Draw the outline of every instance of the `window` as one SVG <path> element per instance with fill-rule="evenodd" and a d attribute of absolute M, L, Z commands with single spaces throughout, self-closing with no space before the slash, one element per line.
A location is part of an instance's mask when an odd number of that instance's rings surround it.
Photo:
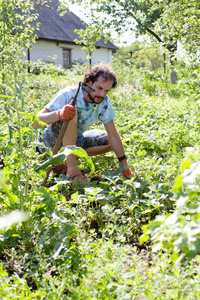
<path fill-rule="evenodd" d="M 65 48 L 63 48 L 63 67 L 67 67 L 71 62 L 71 49 Z"/>

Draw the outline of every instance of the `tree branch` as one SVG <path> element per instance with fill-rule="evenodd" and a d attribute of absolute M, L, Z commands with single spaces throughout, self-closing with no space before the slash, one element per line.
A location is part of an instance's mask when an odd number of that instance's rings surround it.
<path fill-rule="evenodd" d="M 159 42 L 164 44 L 161 38 L 153 31 L 149 28 L 143 24 L 142 23 L 127 7 L 122 5 L 121 1 L 119 0 L 115 0 L 118 4 L 122 6 L 123 10 L 130 16 L 143 28 L 149 33 L 154 36 L 157 40 Z"/>

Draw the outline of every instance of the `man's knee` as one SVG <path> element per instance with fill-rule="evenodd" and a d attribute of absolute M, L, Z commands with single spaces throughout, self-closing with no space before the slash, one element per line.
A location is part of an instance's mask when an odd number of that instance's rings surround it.
<path fill-rule="evenodd" d="M 75 125 L 77 125 L 78 120 L 78 116 L 77 111 L 73 119 L 69 120 L 69 123 Z"/>
<path fill-rule="evenodd" d="M 111 144 L 109 144 L 108 143 L 107 148 L 108 153 L 109 151 L 113 151 Z"/>
<path fill-rule="evenodd" d="M 73 130 L 77 130 L 78 116 L 77 112 L 73 119 L 69 120 L 69 122 L 66 130 L 65 135 L 69 135 L 75 131 Z"/>

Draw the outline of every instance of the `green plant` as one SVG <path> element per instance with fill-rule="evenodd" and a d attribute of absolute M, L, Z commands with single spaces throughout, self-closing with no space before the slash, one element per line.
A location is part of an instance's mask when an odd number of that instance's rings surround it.
<path fill-rule="evenodd" d="M 124 144 L 129 164 L 136 176 L 131 179 L 122 178 L 117 158 L 112 152 L 99 156 L 92 157 L 95 173 L 91 162 L 81 149 L 74 147 L 60 152 L 57 157 L 51 157 L 50 148 L 46 150 L 50 155 L 36 153 L 37 133 L 30 125 L 33 120 L 38 121 L 36 114 L 51 98 L 58 91 L 67 85 L 76 85 L 81 79 L 86 66 L 76 66 L 66 72 L 66 76 L 51 74 L 20 74 L 11 87 L 7 105 L 10 114 L 6 114 L 4 110 L 0 121 L 1 135 L 0 139 L 1 171 L 0 201 L 1 217 L 16 209 L 25 211 L 29 219 L 5 228 L 0 232 L 0 276 L 0 297 L 23 299 L 179 299 L 199 299 L 199 275 L 200 263 L 198 254 L 199 192 L 199 178 L 197 174 L 193 185 L 189 182 L 199 164 L 199 151 L 185 155 L 186 148 L 199 146 L 199 113 L 197 93 L 192 88 L 198 89 L 198 75 L 192 67 L 184 69 L 177 66 L 181 83 L 172 87 L 162 72 L 122 65 L 116 60 L 113 65 L 119 79 L 119 86 L 109 93 L 116 115 L 115 122 Z M 61 162 L 65 159 L 70 151 L 78 151 L 85 159 L 79 158 L 79 167 L 91 181 L 85 186 L 74 185 L 64 174 L 56 175 L 52 172 L 47 188 L 41 187 L 47 165 Z M 151 239 L 140 245 L 139 240 L 144 224 L 150 233 L 159 239 L 164 236 L 163 245 L 171 252 L 180 249 L 180 253 L 171 256 L 167 251 L 151 251 Z M 191 260 L 182 260 L 181 265 L 172 263 L 181 253 L 187 255 Z M 93 128 L 104 128 L 98 121 Z M 156 219 L 157 215 L 164 215 L 162 222 Z M 189 69 L 194 72 L 189 82 Z M 152 224 L 156 225 L 156 234 L 153 230 Z M 169 224 L 170 219 L 175 222 Z M 174 227 L 178 232 L 173 232 Z"/>
<path fill-rule="evenodd" d="M 10 0 L 8 1 L 1 1 L 0 4 L 1 15 L 0 22 L 1 27 L 0 34 L 0 42 L 1 64 L 1 75 L 0 92 L 1 96 L 6 102 L 6 97 L 10 95 L 11 88 L 19 73 L 23 69 L 22 63 L 22 59 L 21 55 L 23 50 L 26 48 L 30 48 L 31 44 L 34 40 L 36 36 L 33 34 L 34 26 L 30 23 L 37 18 L 37 15 L 30 16 L 30 11 L 33 4 L 29 1 L 22 1 L 18 0 L 16 1 Z M 22 11 L 23 12 L 23 16 L 19 13 Z"/>
<path fill-rule="evenodd" d="M 188 154 L 182 162 L 181 175 L 178 175 L 175 181 L 174 190 L 175 195 L 174 196 L 176 200 L 174 213 L 168 215 L 158 216 L 147 225 L 144 226 L 143 230 L 144 234 L 141 239 L 141 242 L 147 240 L 150 235 L 154 244 L 153 249 L 155 251 L 160 249 L 172 252 L 172 260 L 181 259 L 185 257 L 191 259 L 200 254 L 199 250 L 200 240 L 200 234 L 199 199 L 200 181 L 199 177 L 200 173 L 199 152 L 195 151 Z"/>
<path fill-rule="evenodd" d="M 34 62 L 31 62 L 30 65 L 30 72 L 33 74 L 37 75 L 42 74 L 59 75 L 66 75 L 67 71 L 61 65 L 57 65 L 54 63 L 55 59 L 53 58 L 52 57 L 49 61 L 45 62 L 40 59 Z"/>

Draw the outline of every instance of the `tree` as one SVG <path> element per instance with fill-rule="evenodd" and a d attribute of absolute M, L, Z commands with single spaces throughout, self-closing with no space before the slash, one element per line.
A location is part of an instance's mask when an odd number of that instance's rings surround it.
<path fill-rule="evenodd" d="M 30 47 L 35 38 L 34 33 L 34 28 L 31 22 L 38 17 L 35 15 L 29 15 L 33 4 L 28 0 L 0 0 L 0 68 L 1 72 L 0 93 L 6 100 L 6 95 L 8 91 L 13 90 L 13 86 L 16 86 L 17 75 L 22 67 L 21 63 L 23 50 Z"/>
<path fill-rule="evenodd" d="M 165 31 L 165 35 L 161 34 L 164 32 L 162 29 L 166 27 L 164 23 L 162 27 L 156 28 L 156 23 L 160 18 L 165 8 L 161 5 L 157 6 L 151 3 L 155 0 L 146 1 L 148 0 L 114 0 L 111 2 L 107 0 L 85 0 L 85 6 L 90 15 L 91 23 L 97 28 L 101 27 L 106 30 L 113 28 L 119 33 L 123 32 L 129 28 L 136 31 L 137 36 L 148 33 L 158 42 L 162 44 L 171 54 L 176 50 L 177 38 L 171 34 L 167 34 L 167 29 Z M 84 2 L 80 0 L 69 0 L 68 2 L 79 4 Z M 68 5 L 69 9 L 70 7 L 69 3 Z"/>
<path fill-rule="evenodd" d="M 156 24 L 158 28 L 161 27 L 161 24 L 165 24 L 166 28 L 171 35 L 177 38 L 184 46 L 188 51 L 190 53 L 196 54 L 199 51 L 200 43 L 199 35 L 200 31 L 200 0 L 189 0 L 191 1 L 185 0 L 163 0 L 159 2 L 155 0 L 151 0 L 153 4 L 154 9 L 159 9 L 159 7 L 164 6 L 163 12 L 162 13 Z"/>
<path fill-rule="evenodd" d="M 130 65 L 134 65 L 138 68 L 144 67 L 148 67 L 148 69 L 154 70 L 162 68 L 163 64 L 163 58 L 161 53 L 160 52 L 160 48 L 158 44 L 156 48 L 154 44 L 150 43 L 135 41 L 134 43 L 128 46 L 122 47 L 120 47 L 115 55 L 115 59 L 123 64 Z"/>
<path fill-rule="evenodd" d="M 171 65 L 173 70 L 174 55 L 177 49 L 177 43 L 180 39 L 182 42 L 187 44 L 189 50 L 196 48 L 199 43 L 199 8 L 199 0 L 191 0 L 188 4 L 188 0 L 113 0 L 112 2 L 107 0 L 68 0 L 68 6 L 70 9 L 70 4 L 77 4 L 84 3 L 86 8 L 87 13 L 91 20 L 91 24 L 97 28 L 101 27 L 106 30 L 113 28 L 119 33 L 131 28 L 136 31 L 136 35 L 148 34 L 149 35 L 163 46 L 163 54 L 165 58 L 166 51 L 169 53 Z M 192 28 L 192 34 L 190 31 Z"/>
<path fill-rule="evenodd" d="M 81 40 L 75 39 L 74 42 L 80 45 L 83 45 L 82 50 L 86 53 L 91 65 L 91 63 L 92 53 L 96 50 L 96 46 L 95 45 L 97 41 L 101 39 L 101 33 L 100 35 L 97 29 L 96 31 L 96 28 L 89 26 L 91 27 L 86 27 L 86 29 L 84 30 L 82 29 L 78 30 L 78 29 L 74 31 L 82 38 Z"/>
<path fill-rule="evenodd" d="M 92 54 L 96 49 L 96 42 L 102 39 L 102 37 L 105 43 L 107 42 L 107 36 L 106 34 L 104 38 L 104 32 L 102 26 L 93 26 L 91 22 L 91 24 L 85 24 L 84 22 L 85 27 L 85 31 L 84 29 L 76 29 L 75 31 L 79 36 L 82 39 L 76 39 L 73 41 L 77 44 L 82 45 L 82 49 L 87 55 L 87 59 L 89 59 L 91 65 Z M 60 2 L 59 10 L 62 11 L 60 15 L 64 15 L 69 8 L 70 11 L 70 7 L 69 3 L 64 1 Z M 82 1 L 79 1 L 79 3 L 82 3 Z M 66 11 L 66 7 L 68 8 Z"/>

